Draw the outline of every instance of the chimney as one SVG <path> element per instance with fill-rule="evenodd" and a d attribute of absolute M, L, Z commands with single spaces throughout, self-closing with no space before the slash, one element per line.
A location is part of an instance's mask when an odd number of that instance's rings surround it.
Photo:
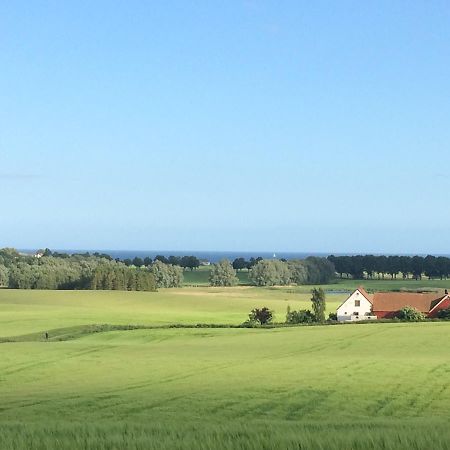
<path fill-rule="evenodd" d="M 449 290 L 445 289 L 445 295 L 448 295 L 448 291 Z"/>

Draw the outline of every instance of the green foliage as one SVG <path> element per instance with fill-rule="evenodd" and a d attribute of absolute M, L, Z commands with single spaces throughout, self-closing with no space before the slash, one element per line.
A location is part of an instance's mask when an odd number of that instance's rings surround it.
<path fill-rule="evenodd" d="M 8 286 L 9 282 L 9 271 L 7 267 L 2 264 L 0 264 L 0 286 Z"/>
<path fill-rule="evenodd" d="M 118 290 L 141 291 L 156 291 L 156 283 L 154 275 L 149 270 L 141 268 L 129 267 L 119 263 L 111 262 L 98 265 L 91 276 L 89 284 L 89 289 L 96 290 Z"/>
<path fill-rule="evenodd" d="M 437 315 L 437 316 L 439 319 L 450 320 L 450 308 L 448 309 L 440 310 Z"/>
<path fill-rule="evenodd" d="M 163 263 L 160 259 L 155 259 L 155 260 L 150 267 L 150 272 L 154 275 L 156 282 L 156 286 L 159 288 L 169 288 L 180 287 L 183 282 L 183 271 L 181 267 Z"/>
<path fill-rule="evenodd" d="M 228 260 L 224 259 L 217 263 L 212 265 L 209 280 L 211 286 L 233 286 L 238 284 L 239 280 L 236 275 L 236 271 Z"/>
<path fill-rule="evenodd" d="M 328 321 L 332 322 L 333 321 L 337 321 L 337 314 L 333 312 L 330 312 L 329 314 Z"/>
<path fill-rule="evenodd" d="M 333 264 L 325 258 L 310 257 L 303 260 L 291 260 L 287 261 L 277 260 L 261 260 L 254 265 L 249 275 L 249 278 L 253 285 L 261 286 L 288 285 L 295 282 L 297 285 L 308 284 L 327 284 L 334 278 L 335 272 Z"/>
<path fill-rule="evenodd" d="M 249 317 L 249 322 L 252 323 L 258 323 L 261 325 L 266 325 L 271 323 L 273 319 L 273 311 L 266 307 L 261 307 L 263 308 L 255 308 L 250 312 Z"/>
<path fill-rule="evenodd" d="M 299 285 L 307 284 L 309 281 L 308 266 L 305 260 L 288 260 L 287 263 L 291 276 L 290 274 L 291 281 Z"/>
<path fill-rule="evenodd" d="M 407 321 L 421 321 L 425 319 L 425 315 L 421 312 L 416 309 L 416 308 L 409 306 L 404 306 L 395 316 L 399 319 Z"/>
<path fill-rule="evenodd" d="M 291 274 L 287 264 L 279 260 L 261 260 L 253 267 L 249 275 L 249 279 L 254 285 L 259 286 L 290 285 L 291 280 Z"/>
<path fill-rule="evenodd" d="M 198 258 L 194 256 L 183 256 L 179 261 L 179 265 L 185 269 L 188 268 L 192 271 L 192 270 L 197 268 L 200 266 L 200 262 Z"/>
<path fill-rule="evenodd" d="M 325 316 L 326 304 L 325 293 L 322 288 L 315 288 L 311 291 L 312 295 L 311 299 L 314 316 L 316 322 L 325 322 Z"/>
<path fill-rule="evenodd" d="M 233 268 L 238 271 L 243 269 L 248 268 L 248 264 L 249 264 L 244 258 L 240 257 L 235 259 L 232 264 Z"/>
<path fill-rule="evenodd" d="M 130 267 L 119 261 L 113 261 L 109 255 L 96 253 L 92 255 L 88 253 L 71 255 L 53 252 L 48 249 L 42 252 L 44 256 L 37 258 L 21 255 L 12 249 L 0 249 L 0 285 L 6 280 L 4 266 L 7 273 L 7 287 L 17 289 L 45 289 L 49 290 L 58 289 L 147 290 L 155 290 L 155 281 L 153 275 L 146 269 L 137 269 L 133 267 L 130 260 Z M 172 271 L 173 280 L 180 278 L 178 272 Z M 141 264 L 136 259 L 134 263 Z"/>
<path fill-rule="evenodd" d="M 376 276 L 383 278 L 388 275 L 393 279 L 397 278 L 400 273 L 403 279 L 411 277 L 419 281 L 424 275 L 431 279 L 437 278 L 441 280 L 450 276 L 450 258 L 441 256 L 437 257 L 430 255 L 425 257 L 419 256 L 399 256 L 393 255 L 387 256 L 381 255 L 377 256 L 371 255 L 338 256 L 331 255 L 327 258 L 335 265 L 336 271 L 341 277 L 351 277 L 355 279 L 360 279 L 365 278 L 370 279 Z"/>
<path fill-rule="evenodd" d="M 313 314 L 312 314 L 310 310 L 291 310 L 289 306 L 288 305 L 286 316 L 286 323 L 290 324 L 311 323 L 313 322 L 315 318 Z"/>
<path fill-rule="evenodd" d="M 316 257 L 309 257 L 305 259 L 305 263 L 307 267 L 308 272 L 307 281 L 308 284 L 329 284 L 335 277 L 335 268 L 333 263 L 326 258 Z"/>

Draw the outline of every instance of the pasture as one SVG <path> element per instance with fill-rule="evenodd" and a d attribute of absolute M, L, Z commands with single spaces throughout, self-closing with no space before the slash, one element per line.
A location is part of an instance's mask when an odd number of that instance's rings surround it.
<path fill-rule="evenodd" d="M 20 342 L 0 343 L 0 448 L 10 450 L 103 449 L 107 450 L 144 449 L 439 449 L 449 448 L 450 390 L 450 349 L 447 344 L 450 333 L 450 323 L 370 324 L 263 329 L 145 329 L 83 334 L 81 326 L 95 323 L 157 325 L 176 323 L 242 323 L 251 307 L 267 305 L 274 309 L 278 319 L 283 319 L 287 304 L 294 308 L 309 307 L 309 293 L 286 288 L 268 289 L 238 287 L 230 289 L 208 288 L 188 288 L 162 291 L 155 293 L 80 291 L 22 291 L 0 290 L 0 337 L 14 336 Z M 43 342 L 41 332 L 58 328 L 77 326 L 82 331 L 75 340 Z M 330 312 L 346 295 L 339 294 L 328 298 Z M 39 334 L 20 338 L 35 331 Z"/>

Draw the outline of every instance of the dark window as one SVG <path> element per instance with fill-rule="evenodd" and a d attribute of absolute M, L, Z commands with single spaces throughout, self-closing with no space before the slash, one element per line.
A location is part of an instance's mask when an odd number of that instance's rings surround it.
<path fill-rule="evenodd" d="M 355 307 L 359 307 L 360 305 L 360 300 L 355 300 Z"/>

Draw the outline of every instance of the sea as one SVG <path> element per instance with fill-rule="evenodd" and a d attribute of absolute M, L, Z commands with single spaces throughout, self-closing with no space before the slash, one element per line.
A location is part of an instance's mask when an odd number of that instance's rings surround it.
<path fill-rule="evenodd" d="M 118 258 L 122 260 L 129 258 L 139 257 L 142 258 L 149 257 L 153 259 L 158 255 L 169 256 L 179 256 L 192 255 L 201 260 L 206 260 L 212 263 L 215 263 L 223 259 L 233 260 L 241 257 L 247 260 L 254 258 L 261 257 L 265 259 L 277 258 L 278 259 L 304 259 L 309 256 L 315 256 L 326 257 L 332 253 L 306 252 L 279 252 L 257 251 L 253 252 L 239 251 L 210 251 L 188 250 L 184 251 L 170 250 L 150 250 L 146 251 L 136 250 L 107 250 L 85 249 L 52 249 L 52 251 L 71 254 L 76 253 L 84 253 L 88 252 L 92 254 L 96 252 L 110 255 L 114 259 Z M 37 249 L 18 249 L 21 253 L 34 254 Z"/>
<path fill-rule="evenodd" d="M 332 254 L 336 256 L 351 256 L 360 254 L 389 255 L 389 253 L 378 253 L 324 252 L 288 252 L 282 251 L 278 252 L 260 251 L 211 251 L 189 250 L 184 251 L 174 250 L 149 250 L 145 251 L 139 250 L 120 250 L 76 249 L 52 249 L 52 251 L 71 254 L 76 253 L 84 253 L 88 252 L 92 254 L 96 252 L 110 255 L 113 259 L 132 259 L 136 257 L 142 258 L 149 257 L 153 259 L 158 255 L 169 256 L 180 256 L 191 255 L 195 256 L 199 259 L 215 263 L 223 259 L 233 260 L 241 257 L 247 260 L 254 258 L 261 257 L 265 259 L 304 259 L 310 256 L 326 257 Z M 19 252 L 26 254 L 34 254 L 37 249 L 19 249 Z M 428 254 L 414 253 L 404 253 L 399 255 L 412 256 L 416 255 L 425 256 Z M 450 254 L 435 254 L 435 256 L 443 256 L 450 257 Z"/>

